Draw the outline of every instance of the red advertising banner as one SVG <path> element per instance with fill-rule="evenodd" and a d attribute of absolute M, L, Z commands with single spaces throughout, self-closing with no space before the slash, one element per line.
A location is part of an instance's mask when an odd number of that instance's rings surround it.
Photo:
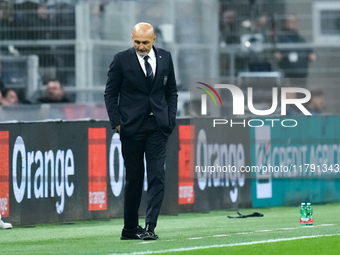
<path fill-rule="evenodd" d="M 107 187 L 106 150 L 106 128 L 88 128 L 88 153 L 89 185 L 88 189 L 89 205 L 89 210 L 94 211 L 107 210 Z"/>
<path fill-rule="evenodd" d="M 190 158 L 194 159 L 194 148 L 192 148 L 193 144 L 191 142 L 190 136 L 195 134 L 194 130 L 194 126 L 186 125 L 179 125 L 179 146 L 180 148 L 178 157 L 179 167 L 178 165 L 179 170 L 178 201 L 179 204 L 193 204 L 195 200 L 194 185 L 194 180 L 191 176 L 191 168 L 194 165 L 190 163 Z"/>
<path fill-rule="evenodd" d="M 1 131 L 0 134 L 0 213 L 2 217 L 8 217 L 9 215 L 9 161 L 9 131 Z"/>

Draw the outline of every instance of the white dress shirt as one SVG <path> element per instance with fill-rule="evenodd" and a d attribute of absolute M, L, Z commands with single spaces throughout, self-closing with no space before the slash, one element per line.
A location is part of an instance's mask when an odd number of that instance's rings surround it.
<path fill-rule="evenodd" d="M 148 55 L 149 57 L 148 61 L 152 68 L 153 74 L 154 78 L 155 77 L 156 71 L 156 56 L 154 51 L 152 47 Z M 146 75 L 146 71 L 144 61 L 144 57 L 140 56 L 136 51 L 136 54 L 138 58 L 140 65 L 145 75 Z"/>

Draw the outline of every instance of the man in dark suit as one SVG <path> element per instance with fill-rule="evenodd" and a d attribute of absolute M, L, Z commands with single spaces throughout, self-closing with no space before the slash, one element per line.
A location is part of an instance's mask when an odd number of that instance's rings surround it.
<path fill-rule="evenodd" d="M 154 233 L 164 194 L 165 173 L 164 169 L 167 140 L 176 124 L 177 100 L 177 89 L 172 59 L 169 52 L 153 46 L 156 38 L 153 27 L 147 23 L 139 23 L 133 28 L 132 38 L 134 47 L 116 54 L 109 69 L 105 93 L 105 102 L 112 128 L 116 129 L 120 134 L 122 145 L 122 151 L 126 172 L 124 215 L 124 227 L 122 231 L 121 240 L 132 239 L 154 240 L 159 237 Z M 141 199 L 144 175 L 144 152 L 146 158 L 148 186 L 147 197 L 146 225 L 145 229 L 139 226 L 138 219 L 138 211 Z"/>
<path fill-rule="evenodd" d="M 278 63 L 280 68 L 283 72 L 286 78 L 292 78 L 292 82 L 296 85 L 300 87 L 306 87 L 309 70 L 309 64 L 317 62 L 317 55 L 313 52 L 311 48 L 299 48 L 291 47 L 289 48 L 274 52 L 274 58 Z M 298 28 L 298 17 L 294 14 L 289 14 L 285 16 L 282 32 L 278 33 L 278 43 L 289 44 L 299 43 L 302 44 L 307 42 L 300 34 Z"/>

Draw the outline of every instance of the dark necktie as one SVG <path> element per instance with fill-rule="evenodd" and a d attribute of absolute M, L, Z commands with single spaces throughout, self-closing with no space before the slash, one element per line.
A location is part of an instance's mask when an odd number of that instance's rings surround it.
<path fill-rule="evenodd" d="M 148 55 L 144 57 L 144 62 L 146 71 L 146 75 L 149 79 L 150 77 L 150 80 L 153 80 L 153 73 L 152 68 L 149 62 L 148 61 L 149 57 Z"/>

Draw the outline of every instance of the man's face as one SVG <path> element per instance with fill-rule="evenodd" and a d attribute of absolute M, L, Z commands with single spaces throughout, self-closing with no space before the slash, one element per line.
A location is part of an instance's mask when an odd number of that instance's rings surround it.
<path fill-rule="evenodd" d="M 42 4 L 42 5 L 38 7 L 37 12 L 38 16 L 43 19 L 47 19 L 48 17 L 48 10 L 46 5 Z"/>
<path fill-rule="evenodd" d="M 232 10 L 227 10 L 223 12 L 223 22 L 226 26 L 227 25 L 233 22 L 235 17 L 235 12 Z"/>
<path fill-rule="evenodd" d="M 47 97 L 53 100 L 60 100 L 63 96 L 63 90 L 59 82 L 55 81 L 52 81 L 48 83 L 47 88 L 47 92 L 46 90 L 47 96 Z"/>
<path fill-rule="evenodd" d="M 16 92 L 15 92 L 11 90 L 7 93 L 7 94 L 6 98 L 10 105 L 17 104 L 19 102 Z"/>
<path fill-rule="evenodd" d="M 296 15 L 288 15 L 287 19 L 286 17 L 286 21 L 285 25 L 286 29 L 293 31 L 296 31 L 298 28 L 298 22 L 297 17 L 294 16 Z"/>
<path fill-rule="evenodd" d="M 324 96 L 322 95 L 317 95 L 319 96 L 315 96 L 313 100 L 314 105 L 316 110 L 318 111 L 322 111 L 324 107 Z"/>
<path fill-rule="evenodd" d="M 6 97 L 2 97 L 1 103 L 3 104 L 1 105 L 11 106 L 9 105 L 14 105 L 19 103 L 19 100 L 17 95 L 15 91 L 11 90 L 9 90 L 6 95 Z M 1 95 L 0 97 L 1 99 Z"/>
<path fill-rule="evenodd" d="M 151 50 L 156 38 L 154 34 L 154 32 L 151 26 L 149 27 L 145 25 L 141 25 L 133 30 L 132 37 L 133 42 L 134 46 L 135 49 L 138 54 L 143 57 L 147 55 L 150 51 Z"/>

